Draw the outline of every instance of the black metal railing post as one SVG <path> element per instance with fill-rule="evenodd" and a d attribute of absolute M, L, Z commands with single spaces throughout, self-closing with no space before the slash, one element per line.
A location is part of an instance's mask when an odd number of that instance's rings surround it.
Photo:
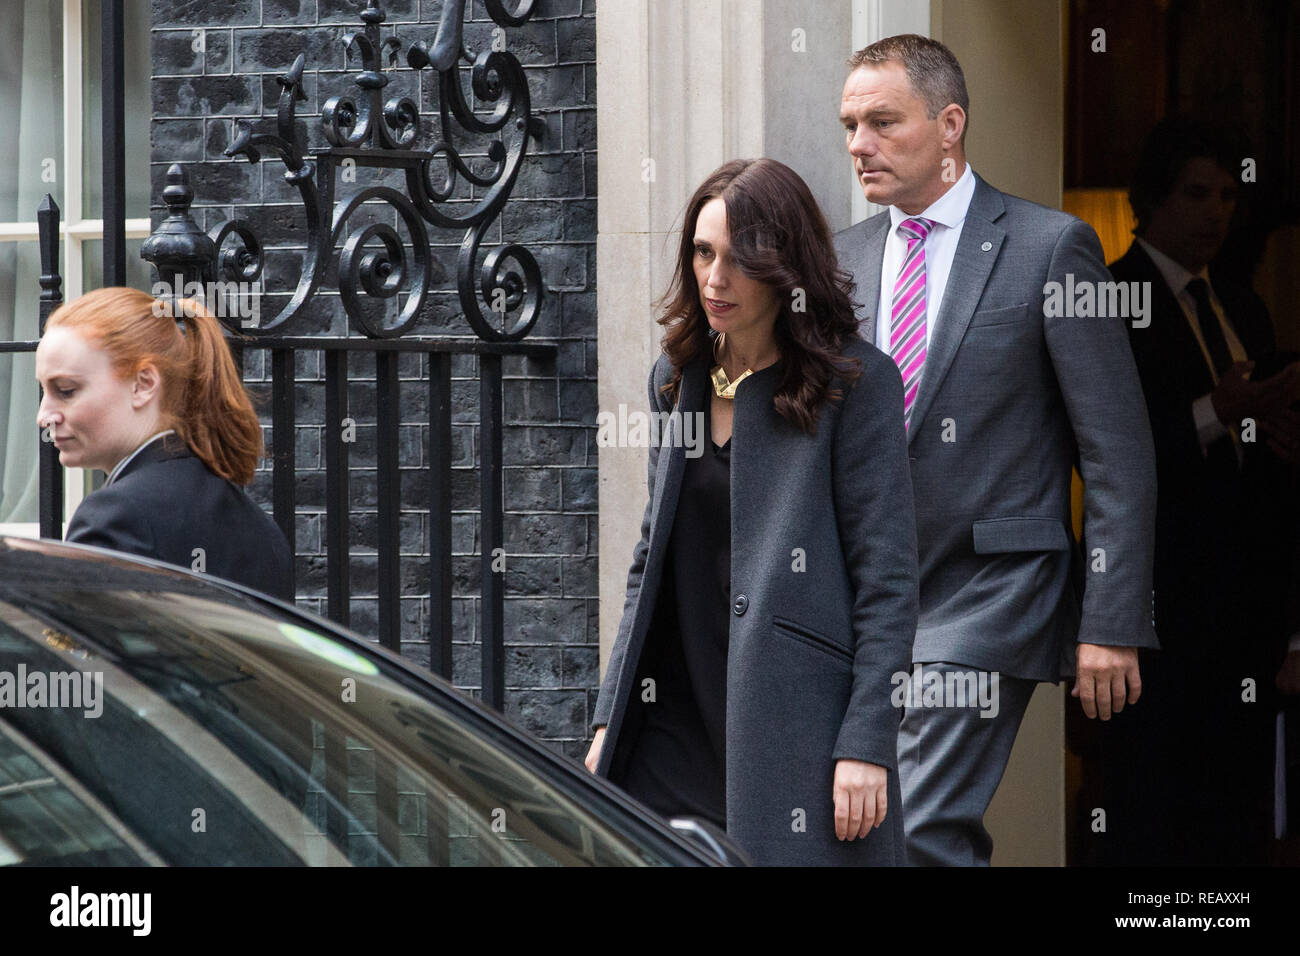
<path fill-rule="evenodd" d="M 350 508 L 348 490 L 348 445 L 353 439 L 355 423 L 347 420 L 347 366 L 348 352 L 342 349 L 324 351 L 325 375 L 325 424 L 323 436 L 326 473 L 325 518 L 325 539 L 328 618 L 346 626 L 350 623 L 350 557 L 348 525 Z"/>
<path fill-rule="evenodd" d="M 291 349 L 272 349 L 271 354 L 272 384 L 271 415 L 272 419 L 272 492 L 273 518 L 296 555 L 296 510 L 295 383 L 295 351 Z M 295 575 L 291 567 L 291 583 Z"/>
<path fill-rule="evenodd" d="M 105 286 L 122 286 L 126 284 L 125 207 L 125 164 L 124 13 L 122 0 L 101 0 L 102 173 L 103 273 Z"/>
<path fill-rule="evenodd" d="M 428 527 L 430 566 L 428 631 L 430 643 L 430 668 L 450 681 L 453 675 L 452 640 L 452 585 L 451 462 L 452 458 L 451 399 L 451 354 L 447 352 L 429 353 L 429 433 L 428 450 L 430 493 Z"/>
<path fill-rule="evenodd" d="M 44 336 L 47 319 L 62 302 L 62 278 L 59 272 L 59 233 L 60 211 L 52 196 L 47 194 L 39 205 L 37 212 L 39 249 L 41 264 L 38 335 Z M 38 491 L 39 533 L 42 538 L 61 539 L 63 534 L 63 469 L 59 460 L 59 453 L 46 429 L 42 429 L 38 456 Z M 38 403 L 44 394 L 38 384 Z"/>
<path fill-rule="evenodd" d="M 376 422 L 377 510 L 377 552 L 378 634 L 381 645 L 399 652 L 401 625 L 400 602 L 400 520 L 401 492 L 399 448 L 400 404 L 399 400 L 398 353 L 390 350 L 376 351 Z"/>
<path fill-rule="evenodd" d="M 482 700 L 500 711 L 504 705 L 504 654 L 503 637 L 504 585 L 507 562 L 503 539 L 502 442 L 502 361 L 500 355 L 480 354 L 479 360 L 480 402 L 480 522 L 481 526 L 480 611 L 482 649 L 481 672 Z"/>

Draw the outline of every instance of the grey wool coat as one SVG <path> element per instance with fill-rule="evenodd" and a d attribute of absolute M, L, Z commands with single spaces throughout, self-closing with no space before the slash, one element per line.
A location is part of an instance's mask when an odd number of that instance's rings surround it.
<path fill-rule="evenodd" d="M 905 862 L 896 741 L 902 711 L 891 704 L 894 674 L 909 670 L 918 613 L 916 528 L 903 417 L 902 377 L 891 359 L 856 336 L 842 352 L 862 361 L 862 374 L 850 388 L 837 379 L 843 398 L 824 404 L 813 436 L 776 413 L 772 399 L 785 367 L 783 360 L 742 381 L 735 397 L 731 458 L 731 608 L 727 670 L 725 786 L 727 831 L 759 865 L 900 865 Z M 592 723 L 608 728 L 596 772 L 618 782 L 617 767 L 633 747 L 642 699 L 639 665 L 646 642 L 655 640 L 652 623 L 686 458 L 678 419 L 671 422 L 648 457 L 649 498 L 628 578 L 624 611 Z M 832 786 L 835 761 L 846 757 L 888 767 L 887 820 L 862 840 L 840 842 L 835 836 Z M 685 366 L 676 410 L 708 413 L 708 355 Z M 661 355 L 649 377 L 651 411 L 673 411 L 660 389 L 671 377 L 671 363 Z M 690 640 L 689 622 L 682 622 L 683 639 Z"/>

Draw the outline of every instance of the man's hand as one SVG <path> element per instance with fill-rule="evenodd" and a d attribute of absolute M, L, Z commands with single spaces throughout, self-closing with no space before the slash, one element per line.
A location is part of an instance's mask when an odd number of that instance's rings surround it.
<path fill-rule="evenodd" d="M 1254 361 L 1236 362 L 1225 371 L 1211 397 L 1211 403 L 1220 422 L 1235 431 L 1240 429 L 1242 421 L 1245 417 L 1263 418 L 1279 411 L 1295 400 L 1300 382 L 1300 363 L 1293 363 L 1277 374 L 1261 382 L 1249 382 L 1249 376 L 1255 365 Z"/>
<path fill-rule="evenodd" d="M 841 759 L 836 762 L 833 786 L 836 834 L 841 841 L 866 837 L 871 829 L 880 825 L 885 819 L 887 808 L 887 769 L 874 764 L 850 759 Z"/>
<path fill-rule="evenodd" d="M 1116 647 L 1079 643 L 1077 647 L 1077 679 L 1070 696 L 1080 698 L 1085 715 L 1090 718 L 1110 719 L 1112 714 L 1122 711 L 1126 703 L 1136 703 L 1140 697 L 1141 685 L 1137 647 Z"/>

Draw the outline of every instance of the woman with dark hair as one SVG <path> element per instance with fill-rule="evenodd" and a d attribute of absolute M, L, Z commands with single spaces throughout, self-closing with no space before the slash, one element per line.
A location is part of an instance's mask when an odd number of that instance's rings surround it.
<path fill-rule="evenodd" d="M 624 614 L 597 704 L 587 765 L 665 815 L 690 815 L 722 825 L 759 864 L 901 865 L 904 849 L 896 750 L 901 708 L 893 704 L 898 675 L 908 675 L 919 607 L 915 526 L 900 373 L 890 358 L 859 337 L 847 274 L 839 270 L 828 226 L 804 181 L 783 163 L 762 159 L 725 163 L 702 184 L 688 203 L 673 283 L 662 301 L 663 353 L 649 375 L 651 411 L 668 430 L 650 443 L 648 503 L 629 575 Z"/>
<path fill-rule="evenodd" d="M 264 446 L 259 423 L 216 318 L 194 300 L 179 300 L 175 306 L 132 288 L 113 287 L 96 290 L 62 306 L 51 315 L 36 354 L 36 374 L 44 392 L 37 419 L 66 467 L 96 468 L 108 473 L 106 484 L 83 500 L 67 527 L 66 540 L 141 555 L 226 578 L 292 602 L 292 551 L 277 525 L 238 486 L 250 484 Z"/>

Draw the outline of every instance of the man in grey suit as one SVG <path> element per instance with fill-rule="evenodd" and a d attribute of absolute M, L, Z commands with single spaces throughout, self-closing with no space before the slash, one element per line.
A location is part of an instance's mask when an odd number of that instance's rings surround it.
<path fill-rule="evenodd" d="M 891 208 L 836 235 L 839 264 L 855 276 L 863 337 L 893 357 L 901 370 L 918 528 L 921 611 L 898 746 L 908 860 L 915 865 L 988 865 L 993 847 L 982 818 L 1001 778 L 1035 683 L 1077 674 L 1073 691 L 1088 716 L 1107 719 L 1141 694 L 1137 648 L 1158 646 L 1151 619 L 1155 471 L 1151 432 L 1127 333 L 1094 230 L 1073 216 L 999 192 L 971 171 L 963 147 L 969 104 L 961 67 L 948 48 L 929 38 L 906 34 L 880 41 L 854 54 L 842 97 L 841 118 L 856 174 L 868 200 Z M 1077 466 L 1085 484 L 1083 548 L 1070 532 L 1071 466 Z M 974 688 L 995 688 L 995 705 L 976 706 Z"/>

